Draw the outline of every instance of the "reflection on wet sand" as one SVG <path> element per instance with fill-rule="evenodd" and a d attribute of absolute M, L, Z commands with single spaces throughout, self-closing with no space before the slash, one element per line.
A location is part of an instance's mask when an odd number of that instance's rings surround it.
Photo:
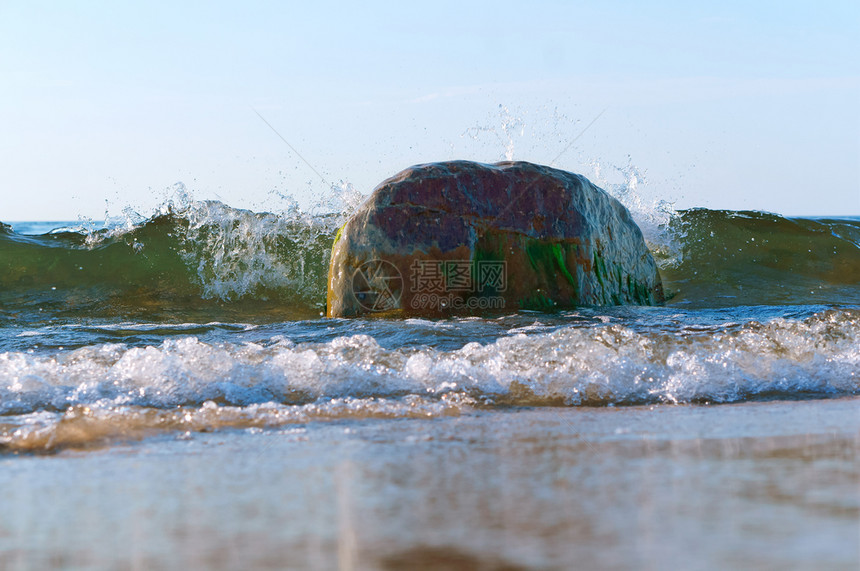
<path fill-rule="evenodd" d="M 52 456 L 20 456 L 0 461 L 0 568 L 38 567 L 163 568 L 489 569 L 806 567 L 811 568 L 857 568 L 860 527 L 860 422 L 856 398 L 728 405 L 495 410 L 432 419 L 348 420 L 272 429 L 193 434 L 185 440 L 162 436 L 131 445 L 90 452 L 68 451 Z M 76 482 L 74 487 L 58 489 L 56 481 Z"/>

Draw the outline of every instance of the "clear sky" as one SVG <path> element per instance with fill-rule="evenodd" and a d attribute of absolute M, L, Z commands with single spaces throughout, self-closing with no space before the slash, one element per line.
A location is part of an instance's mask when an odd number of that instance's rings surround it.
<path fill-rule="evenodd" d="M 495 162 L 512 150 L 513 158 L 548 163 L 610 183 L 633 171 L 643 174 L 638 192 L 676 202 L 676 206 L 765 210 L 789 214 L 860 215 L 860 7 L 859 2 L 588 2 L 535 0 L 531 2 L 222 2 L 0 1 L 0 221 L 96 218 L 130 207 L 145 214 L 162 202 L 173 184 L 180 181 L 199 199 L 219 199 L 233 207 L 276 210 L 279 195 L 291 195 L 307 208 L 328 186 L 268 128 L 255 109 L 329 182 L 347 181 L 366 194 L 380 181 L 412 164 L 458 158 Z"/>

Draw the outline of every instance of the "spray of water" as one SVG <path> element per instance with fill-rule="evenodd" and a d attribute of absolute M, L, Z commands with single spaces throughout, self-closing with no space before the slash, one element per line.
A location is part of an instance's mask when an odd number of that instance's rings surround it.
<path fill-rule="evenodd" d="M 583 174 L 618 200 L 626 207 L 642 230 L 647 243 L 661 266 L 677 264 L 681 258 L 678 237 L 669 229 L 678 216 L 673 202 L 659 196 L 659 192 L 649 184 L 645 170 L 635 164 L 629 154 L 623 164 L 587 156 L 577 142 L 580 136 L 591 128 L 596 128 L 603 111 L 585 122 L 581 119 L 568 117 L 556 108 L 539 110 L 528 122 L 526 113 L 520 110 L 512 111 L 507 105 L 499 104 L 497 113 L 485 122 L 469 128 L 461 135 L 477 143 L 492 143 L 501 160 L 530 160 L 551 165 L 563 157 L 576 156 L 574 162 L 582 164 L 587 170 Z M 542 122 L 537 119 L 542 116 L 549 116 Z"/>
<path fill-rule="evenodd" d="M 514 160 L 514 153 L 517 142 L 525 136 L 526 130 L 525 114 L 520 112 L 513 114 L 506 105 L 499 104 L 497 115 L 481 125 L 480 123 L 467 129 L 462 133 L 461 137 L 467 137 L 473 141 L 482 142 L 486 135 L 502 147 L 502 152 L 496 157 L 500 160 L 510 161 Z"/>

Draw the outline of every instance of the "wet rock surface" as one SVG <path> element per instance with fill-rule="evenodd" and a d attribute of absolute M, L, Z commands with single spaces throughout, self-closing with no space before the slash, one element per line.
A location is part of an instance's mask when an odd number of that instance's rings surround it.
<path fill-rule="evenodd" d="M 625 304 L 648 305 L 663 302 L 663 291 L 656 265 L 635 222 L 621 203 L 580 175 L 526 162 L 504 162 L 491 165 L 465 161 L 454 161 L 413 166 L 381 183 L 366 202 L 340 230 L 333 245 L 327 292 L 327 313 L 331 318 L 366 314 L 413 315 L 480 314 L 531 309 L 546 309 Z"/>

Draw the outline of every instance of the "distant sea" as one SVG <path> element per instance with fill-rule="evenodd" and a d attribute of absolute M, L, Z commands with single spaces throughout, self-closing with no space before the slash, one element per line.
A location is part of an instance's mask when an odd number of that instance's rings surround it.
<path fill-rule="evenodd" d="M 163 210 L 149 219 L 99 227 L 75 222 L 13 222 L 0 228 L 0 568 L 452 568 L 668 568 L 798 567 L 856 569 L 860 561 L 860 217 L 787 217 L 770 213 L 694 209 L 676 212 L 644 228 L 670 299 L 660 307 L 611 307 L 439 319 L 324 319 L 328 255 L 334 233 L 348 214 L 255 213 L 208 200 Z"/>

